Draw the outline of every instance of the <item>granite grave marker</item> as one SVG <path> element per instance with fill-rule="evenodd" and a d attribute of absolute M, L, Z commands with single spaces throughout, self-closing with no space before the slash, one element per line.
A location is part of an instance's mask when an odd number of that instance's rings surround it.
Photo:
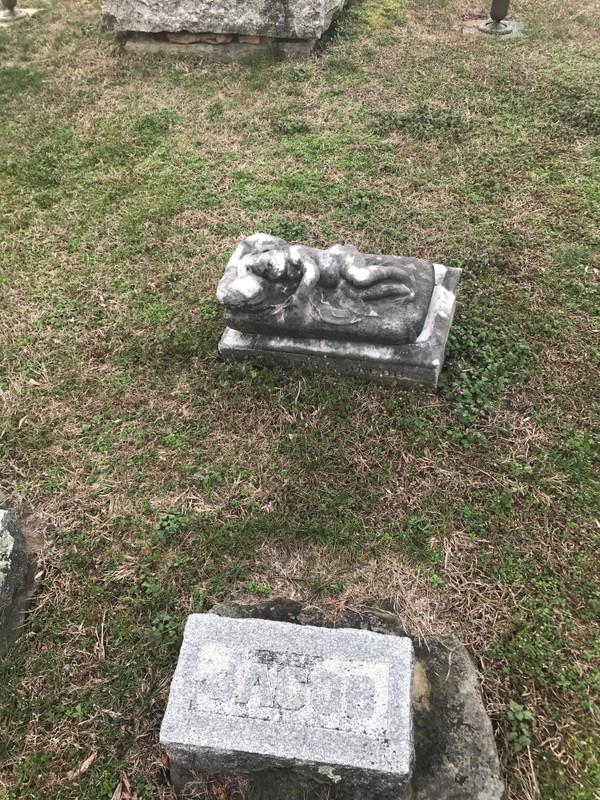
<path fill-rule="evenodd" d="M 335 630 L 256 619 L 234 619 L 199 613 L 189 617 L 161 731 L 161 742 L 169 756 L 177 789 L 191 772 L 241 774 L 267 772 L 280 774 L 282 785 L 301 787 L 334 786 L 337 798 L 356 800 L 374 797 L 399 799 L 405 796 L 412 769 L 413 745 L 411 697 L 413 650 L 411 639 L 349 629 Z"/>

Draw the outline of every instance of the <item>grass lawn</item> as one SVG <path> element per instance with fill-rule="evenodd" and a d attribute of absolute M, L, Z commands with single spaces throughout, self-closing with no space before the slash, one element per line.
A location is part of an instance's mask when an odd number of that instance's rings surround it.
<path fill-rule="evenodd" d="M 46 526 L 42 581 L 24 634 L 0 665 L 0 800 L 91 800 L 171 798 L 157 737 L 186 616 L 224 598 L 284 595 L 309 601 L 335 615 L 345 608 L 393 608 L 412 635 L 456 631 L 479 663 L 512 800 L 594 800 L 600 791 L 598 520 L 598 279 L 600 275 L 600 13 L 595 0 L 520 0 L 510 10 L 527 25 L 525 36 L 512 42 L 461 36 L 459 18 L 486 14 L 488 2 L 461 0 L 354 0 L 331 41 L 309 62 L 211 66 L 180 60 L 124 57 L 101 23 L 98 4 L 84 0 L 51 0 L 42 15 L 0 33 L 0 466 L 0 485 L 20 512 L 31 507 Z M 258 229 L 322 248 L 345 240 L 369 252 L 414 255 L 465 268 L 440 394 L 407 393 L 354 380 L 222 364 L 215 351 L 224 324 L 213 291 L 237 241 Z M 208 797 L 238 797 L 238 792 L 213 785 Z"/>

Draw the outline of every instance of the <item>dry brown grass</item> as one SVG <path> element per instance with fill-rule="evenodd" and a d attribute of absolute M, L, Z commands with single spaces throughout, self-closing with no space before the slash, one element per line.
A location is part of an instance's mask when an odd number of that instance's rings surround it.
<path fill-rule="evenodd" d="M 591 739 L 598 717 L 581 703 L 593 677 L 593 619 L 585 618 L 581 591 L 594 576 L 593 474 L 582 477 L 596 423 L 593 341 L 598 341 L 590 293 L 599 273 L 595 134 L 569 128 L 563 114 L 581 107 L 596 58 L 598 6 L 590 0 L 512 3 L 513 13 L 527 22 L 532 36 L 513 45 L 462 37 L 460 19 L 485 14 L 486 4 L 408 3 L 406 25 L 353 33 L 297 69 L 288 65 L 219 68 L 181 61 L 133 59 L 117 54 L 93 7 L 73 0 L 48 11 L 15 35 L 2 32 L 3 68 L 31 67 L 41 73 L 46 87 L 7 105 L 10 166 L 3 202 L 1 351 L 0 432 L 3 443 L 1 484 L 19 511 L 32 503 L 47 532 L 39 563 L 44 576 L 29 627 L 5 670 L 6 744 L 0 752 L 0 781 L 10 798 L 172 797 L 156 738 L 179 640 L 151 638 L 157 613 L 176 621 L 198 608 L 198 595 L 245 597 L 253 588 L 311 602 L 335 619 L 344 608 L 391 607 L 414 637 L 456 631 L 478 660 L 513 799 L 589 800 L 597 768 Z M 512 366 L 506 389 L 489 388 L 495 409 L 461 426 L 453 397 L 403 398 L 393 390 L 324 378 L 245 371 L 218 363 L 214 350 L 221 323 L 211 299 L 225 259 L 242 234 L 281 226 L 318 246 L 345 239 L 370 252 L 398 250 L 466 263 L 458 325 L 475 337 L 490 325 L 506 335 L 493 358 L 508 359 L 521 340 L 538 355 L 538 366 Z M 519 666 L 497 651 L 519 615 L 541 616 L 545 590 L 531 584 L 547 575 L 560 582 L 560 597 L 548 594 L 549 613 L 569 665 L 580 675 L 568 692 L 531 674 L 537 655 Z M 376 131 L 377 111 L 411 114 L 422 106 L 453 115 L 465 128 L 455 141 L 437 129 Z M 534 747 L 516 755 L 506 740 L 509 699 L 535 710 Z M 164 547 L 154 539 L 153 526 L 173 507 L 195 521 Z M 271 125 L 282 116 L 308 121 L 312 132 L 305 138 L 276 134 Z M 465 344 L 459 387 L 496 362 L 478 360 Z M 411 542 L 405 528 L 412 518 L 428 524 L 427 542 Z M 207 781 L 206 797 L 237 797 L 238 788 Z M 560 253 L 587 247 L 585 274 Z M 66 777 L 96 751 L 97 757 L 80 780 Z M 174 114 L 167 133 L 152 129 L 166 108 Z M 150 133 L 134 128 L 148 118 Z"/>

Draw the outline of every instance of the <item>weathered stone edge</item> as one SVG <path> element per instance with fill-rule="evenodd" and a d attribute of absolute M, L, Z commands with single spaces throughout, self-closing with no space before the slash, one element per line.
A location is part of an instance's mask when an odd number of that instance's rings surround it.
<path fill-rule="evenodd" d="M 193 57 L 217 63 L 234 63 L 262 55 L 266 56 L 275 54 L 284 58 L 307 58 L 315 48 L 316 40 L 275 40 L 258 44 L 249 44 L 236 41 L 218 45 L 203 43 L 180 44 L 140 34 L 134 34 L 124 43 L 124 52 L 134 55 L 155 54 L 173 55 Z"/>
<path fill-rule="evenodd" d="M 0 618 L 9 608 L 15 595 L 20 588 L 27 574 L 28 560 L 26 539 L 7 510 L 0 509 L 0 538 L 6 531 L 13 541 L 11 549 L 6 556 L 6 564 L 0 564 L 0 573 L 3 579 L 0 585 Z"/>

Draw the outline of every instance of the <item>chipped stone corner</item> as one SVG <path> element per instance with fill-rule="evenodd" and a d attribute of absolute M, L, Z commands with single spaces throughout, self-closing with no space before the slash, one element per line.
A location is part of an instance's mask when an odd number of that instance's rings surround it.
<path fill-rule="evenodd" d="M 342 776 L 337 773 L 336 772 L 334 767 L 326 765 L 322 765 L 318 767 L 318 773 L 326 777 L 334 784 L 338 784 L 342 780 Z"/>

